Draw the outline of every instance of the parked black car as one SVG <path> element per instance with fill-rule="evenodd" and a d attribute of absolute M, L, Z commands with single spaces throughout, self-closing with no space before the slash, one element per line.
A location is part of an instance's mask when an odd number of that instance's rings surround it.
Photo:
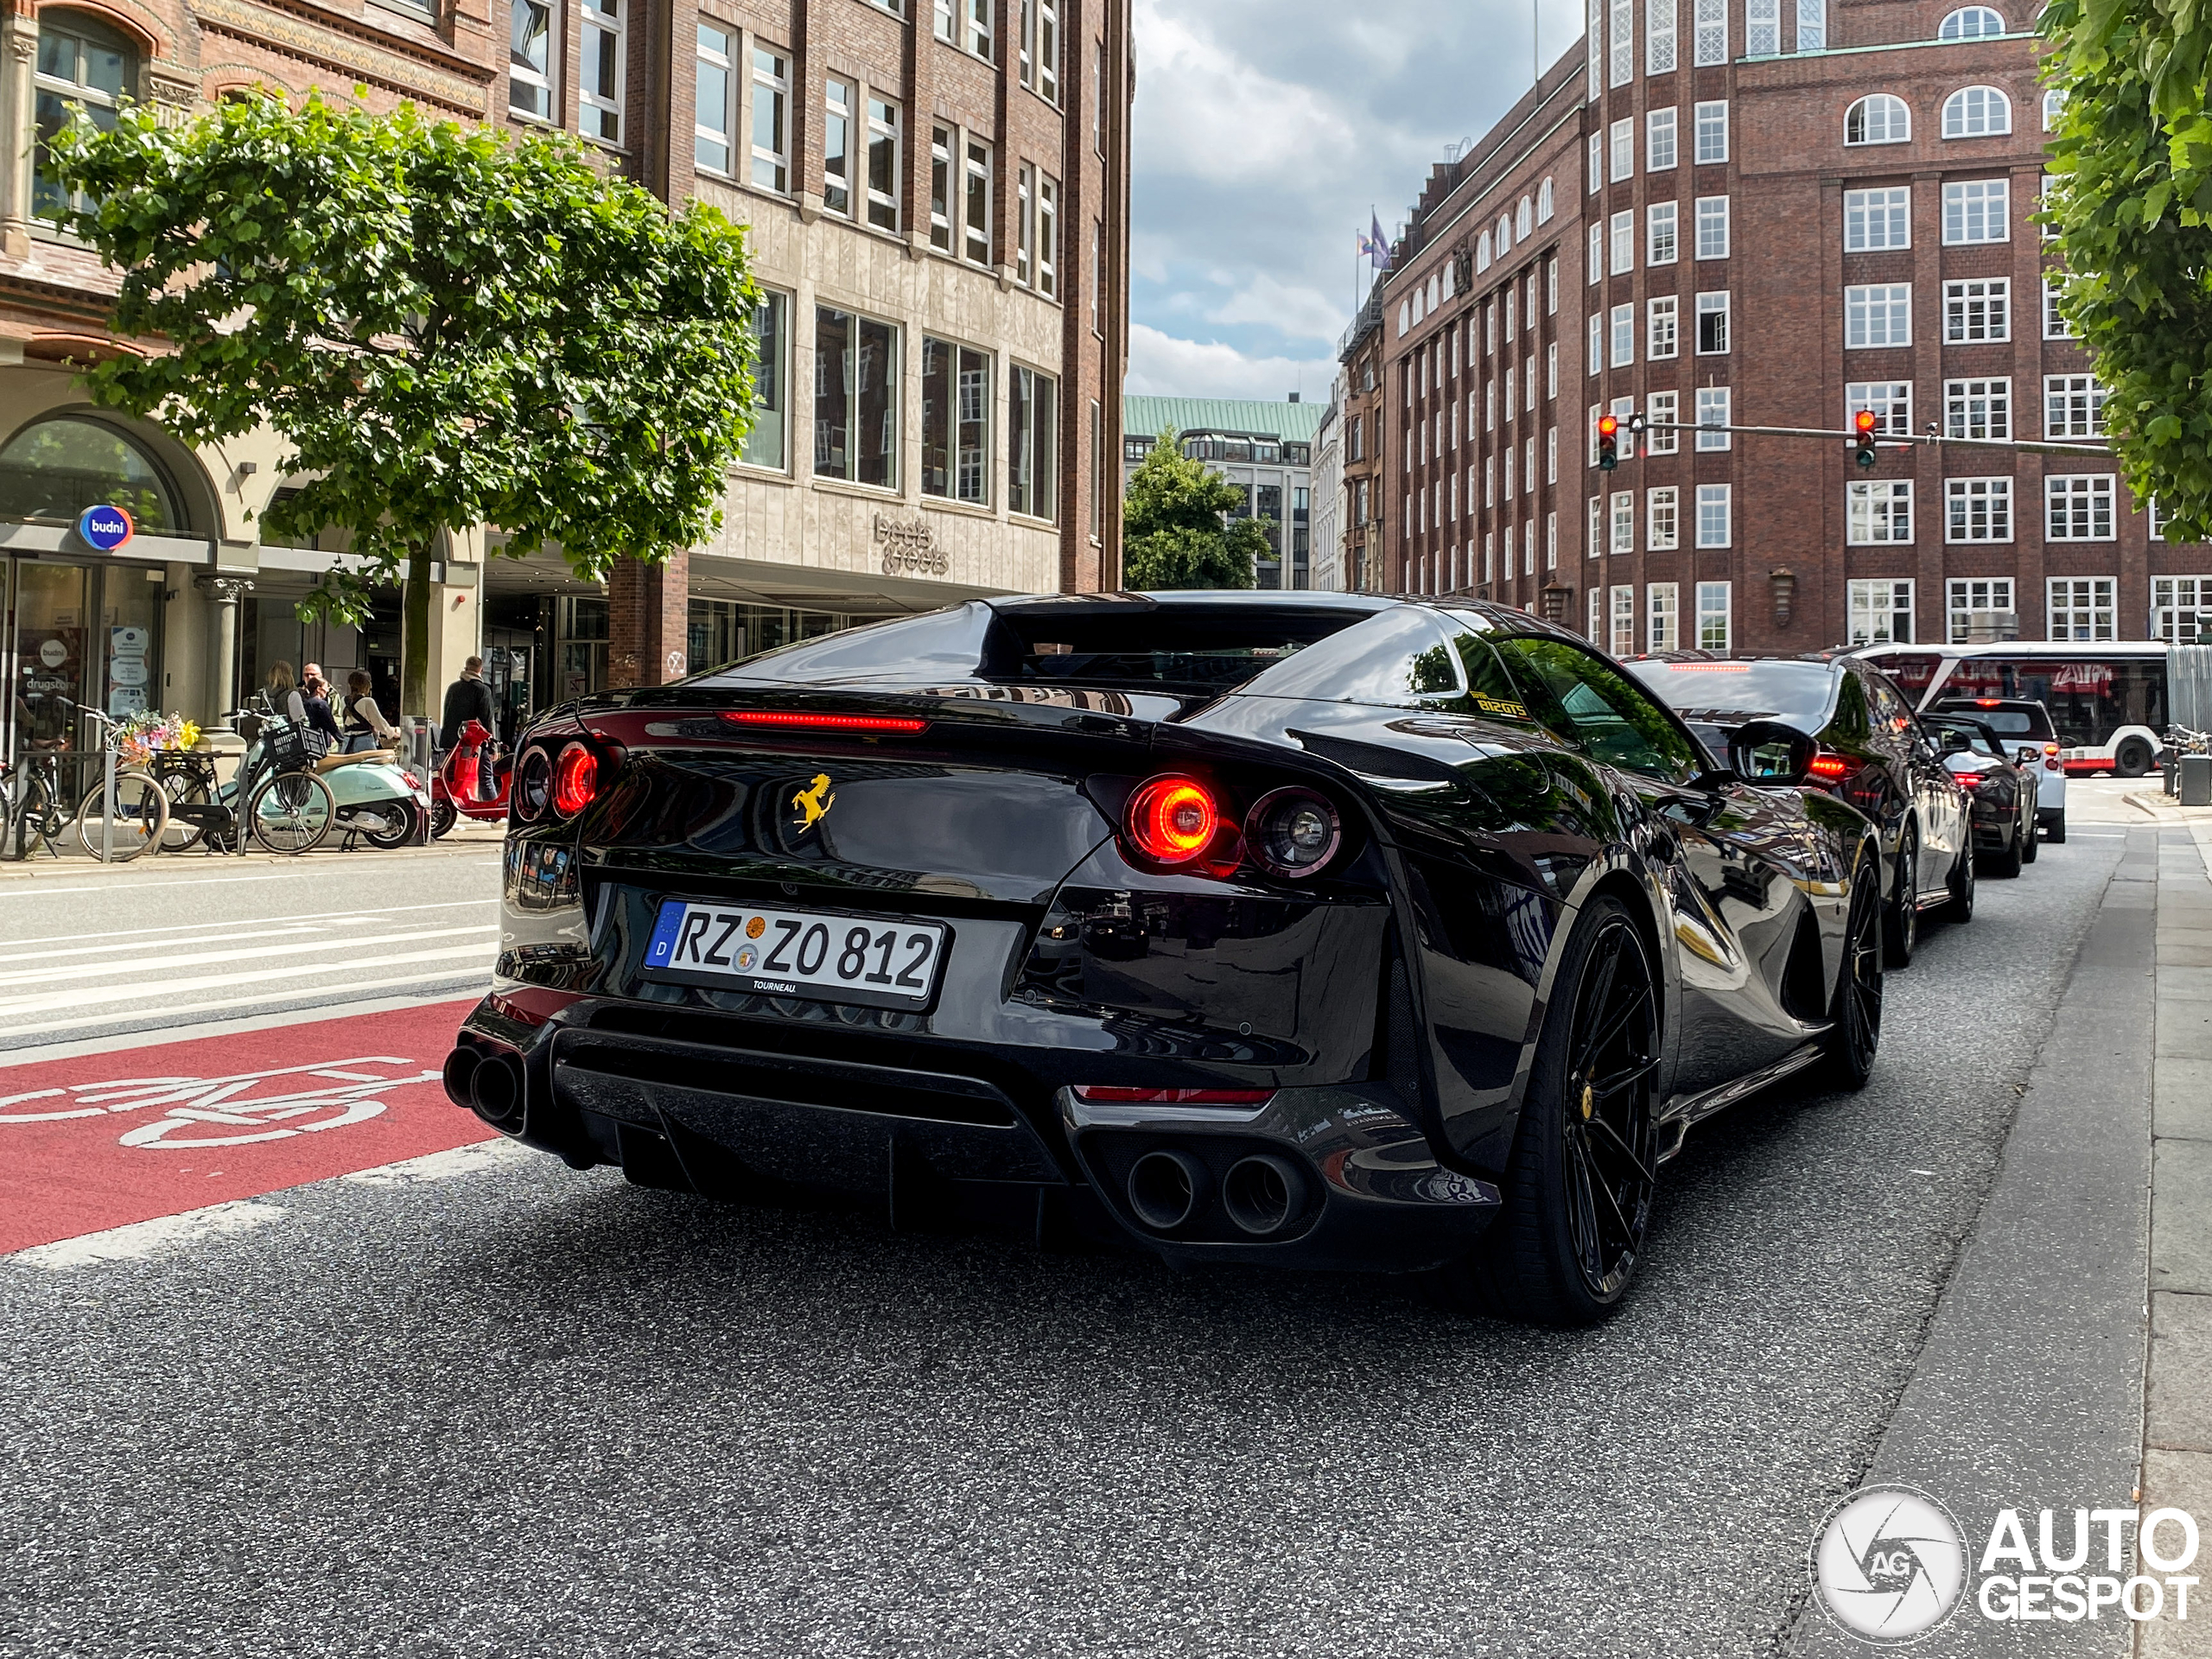
<path fill-rule="evenodd" d="M 448 1091 L 499 1129 L 581 1166 L 619 1164 L 632 1181 L 769 1203 L 861 1202 L 905 1226 L 993 1222 L 1039 1239 L 1119 1240 L 1176 1260 L 1430 1272 L 1464 1304 L 1538 1320 L 1588 1320 L 1619 1302 L 1644 1252 L 1658 1171 L 1696 1120 L 1801 1071 L 1856 1088 L 1873 1065 L 1882 1005 L 1880 849 L 1866 817 L 1803 779 L 1815 745 L 1781 727 L 1754 728 L 1741 759 L 1760 786 L 1712 766 L 1678 718 L 1582 639 L 1517 611 L 1349 594 L 1192 593 L 995 600 L 815 640 L 671 686 L 598 695 L 545 715 L 522 741 L 505 865 L 503 942 L 495 989 L 468 1017 L 446 1069 Z"/>
<path fill-rule="evenodd" d="M 2038 846 L 2036 827 L 2036 779 L 2015 758 L 2021 751 L 2007 747 L 1986 723 L 1961 715 L 1923 714 L 1920 719 L 1939 747 L 1948 769 L 1968 791 L 1974 846 L 1985 873 L 2001 878 L 2018 877 L 2024 863 L 2034 861 Z"/>
<path fill-rule="evenodd" d="M 2012 745 L 2018 763 L 2037 780 L 2036 818 L 2045 836 L 2054 844 L 2063 844 L 2067 838 L 2066 807 L 2069 779 L 2063 766 L 2062 740 L 2046 705 L 2037 699 L 1978 697 L 1938 699 L 1922 715 L 1957 714 L 1982 721 L 2002 743 Z"/>
<path fill-rule="evenodd" d="M 1921 911 L 1936 910 L 1946 919 L 1965 921 L 1973 916 L 1975 876 L 1965 790 L 1954 779 L 1905 696 L 1886 676 L 1862 659 L 1837 652 L 1783 657 L 1722 656 L 1675 652 L 1632 658 L 1626 665 L 1702 734 L 1709 748 L 1728 743 L 1744 722 L 1776 720 L 1814 734 L 1821 747 L 1811 764 L 1811 777 L 1878 823 L 1889 870 L 1885 937 L 1889 965 L 1905 966 L 1915 950 Z"/>

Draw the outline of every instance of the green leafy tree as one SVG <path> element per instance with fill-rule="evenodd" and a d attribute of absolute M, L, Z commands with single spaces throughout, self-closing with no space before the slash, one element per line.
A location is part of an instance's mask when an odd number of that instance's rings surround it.
<path fill-rule="evenodd" d="M 1128 588 L 1140 590 L 1187 588 L 1250 588 L 1256 585 L 1255 560 L 1271 556 L 1267 520 L 1245 518 L 1227 521 L 1225 515 L 1243 503 L 1238 487 L 1181 454 L 1173 430 L 1162 432 L 1127 486 L 1124 512 L 1124 582 Z"/>
<path fill-rule="evenodd" d="M 2212 63 L 2212 13 L 2164 0 L 2128 7 L 2112 0 L 2051 0 L 2041 25 L 2054 44 L 2044 73 L 2063 100 L 2051 146 L 2052 189 L 2045 205 L 2066 271 L 2059 308 L 2095 359 L 2098 378 L 2107 387 L 2107 424 L 2127 482 L 2139 499 L 2157 496 L 2176 540 L 2212 537 L 2212 110 L 2207 109 Z"/>
<path fill-rule="evenodd" d="M 237 100 L 182 128 L 164 129 L 149 109 L 126 111 L 106 133 L 80 120 L 51 141 L 54 171 L 93 201 L 67 225 L 123 276 L 113 324 L 162 348 L 103 362 L 86 375 L 96 400 L 136 416 L 156 415 L 182 442 L 202 446 L 268 428 L 289 447 L 283 464 L 301 486 L 263 515 L 265 531 L 301 541 L 326 527 L 344 531 L 365 568 L 327 576 L 302 612 L 359 620 L 372 587 L 406 577 L 404 706 L 427 710 L 428 561 L 442 534 L 495 525 L 517 556 L 554 544 L 580 576 L 601 580 L 620 556 L 654 562 L 708 537 L 720 523 L 719 499 L 751 419 L 755 300 L 741 230 L 697 203 L 673 214 L 645 191 L 607 174 L 578 141 L 429 121 L 409 105 L 381 117 L 309 98 L 297 108 L 266 96 Z"/>

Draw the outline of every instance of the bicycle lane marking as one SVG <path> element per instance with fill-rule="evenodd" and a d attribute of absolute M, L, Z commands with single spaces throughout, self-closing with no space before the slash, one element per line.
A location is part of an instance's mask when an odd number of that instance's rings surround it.
<path fill-rule="evenodd" d="M 238 1200 L 497 1138 L 486 1126 L 446 1099 L 438 1073 L 472 998 L 0 1068 L 0 1255 Z"/>

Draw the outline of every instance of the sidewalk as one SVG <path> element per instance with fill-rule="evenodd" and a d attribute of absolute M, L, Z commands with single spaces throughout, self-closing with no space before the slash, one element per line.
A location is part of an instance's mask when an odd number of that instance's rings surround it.
<path fill-rule="evenodd" d="M 174 877 L 181 871 L 220 868 L 235 870 L 305 864 L 317 867 L 339 860 L 367 859 L 383 861 L 496 851 L 504 841 L 505 823 L 462 820 L 446 836 L 424 847 L 378 849 L 359 842 L 351 852 L 340 852 L 345 837 L 334 832 L 323 848 L 297 856 L 270 854 L 250 842 L 245 854 L 219 855 L 196 847 L 181 853 L 149 853 L 126 863 L 106 865 L 85 853 L 77 842 L 73 826 L 51 851 L 42 846 L 33 857 L 19 861 L 0 861 L 0 884 L 56 877 L 127 879 L 149 875 Z"/>

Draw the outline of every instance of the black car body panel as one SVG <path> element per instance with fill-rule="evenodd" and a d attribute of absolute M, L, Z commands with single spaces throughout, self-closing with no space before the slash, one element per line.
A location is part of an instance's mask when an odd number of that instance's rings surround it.
<path fill-rule="evenodd" d="M 1867 817 L 1819 790 L 1764 789 L 1709 775 L 1681 722 L 1653 704 L 1640 725 L 1573 711 L 1578 672 L 1612 685 L 1620 671 L 1574 637 L 1516 612 L 1351 595 L 1192 594 L 993 601 L 813 642 L 674 685 L 595 696 L 539 719 L 520 743 L 518 766 L 543 768 L 580 746 L 595 790 L 573 817 L 521 798 L 507 844 L 499 983 L 464 1026 L 448 1087 L 503 1130 L 579 1164 L 619 1162 L 634 1180 L 769 1202 L 882 1205 L 901 1226 L 952 1215 L 1052 1240 L 1087 1235 L 1183 1258 L 1417 1269 L 1462 1253 L 1495 1211 L 1564 939 L 1596 893 L 1628 903 L 1663 970 L 1663 1089 L 1673 1138 L 1694 1119 L 1815 1058 L 1827 1030 L 1853 876 L 1875 844 Z M 877 925 L 944 930 L 927 998 L 874 1004 L 780 981 L 649 966 L 664 904 L 815 914 L 863 940 Z M 1163 869 L 1130 842 L 1124 819 L 1138 785 L 1165 774 L 1194 779 L 1236 813 L 1284 788 L 1325 799 L 1341 829 L 1336 855 L 1305 880 L 1268 874 L 1241 842 L 1222 864 Z M 1148 1147 L 1178 1148 L 1212 1192 L 1237 1158 L 1278 1155 L 1303 1174 L 1281 1226 L 1257 1237 L 1211 1201 L 1170 1229 L 1133 1212 L 1126 1168 Z M 1189 1090 L 1243 1091 L 1248 1102 L 1182 1101 Z M 1637 770 L 1641 744 L 1680 761 Z"/>

